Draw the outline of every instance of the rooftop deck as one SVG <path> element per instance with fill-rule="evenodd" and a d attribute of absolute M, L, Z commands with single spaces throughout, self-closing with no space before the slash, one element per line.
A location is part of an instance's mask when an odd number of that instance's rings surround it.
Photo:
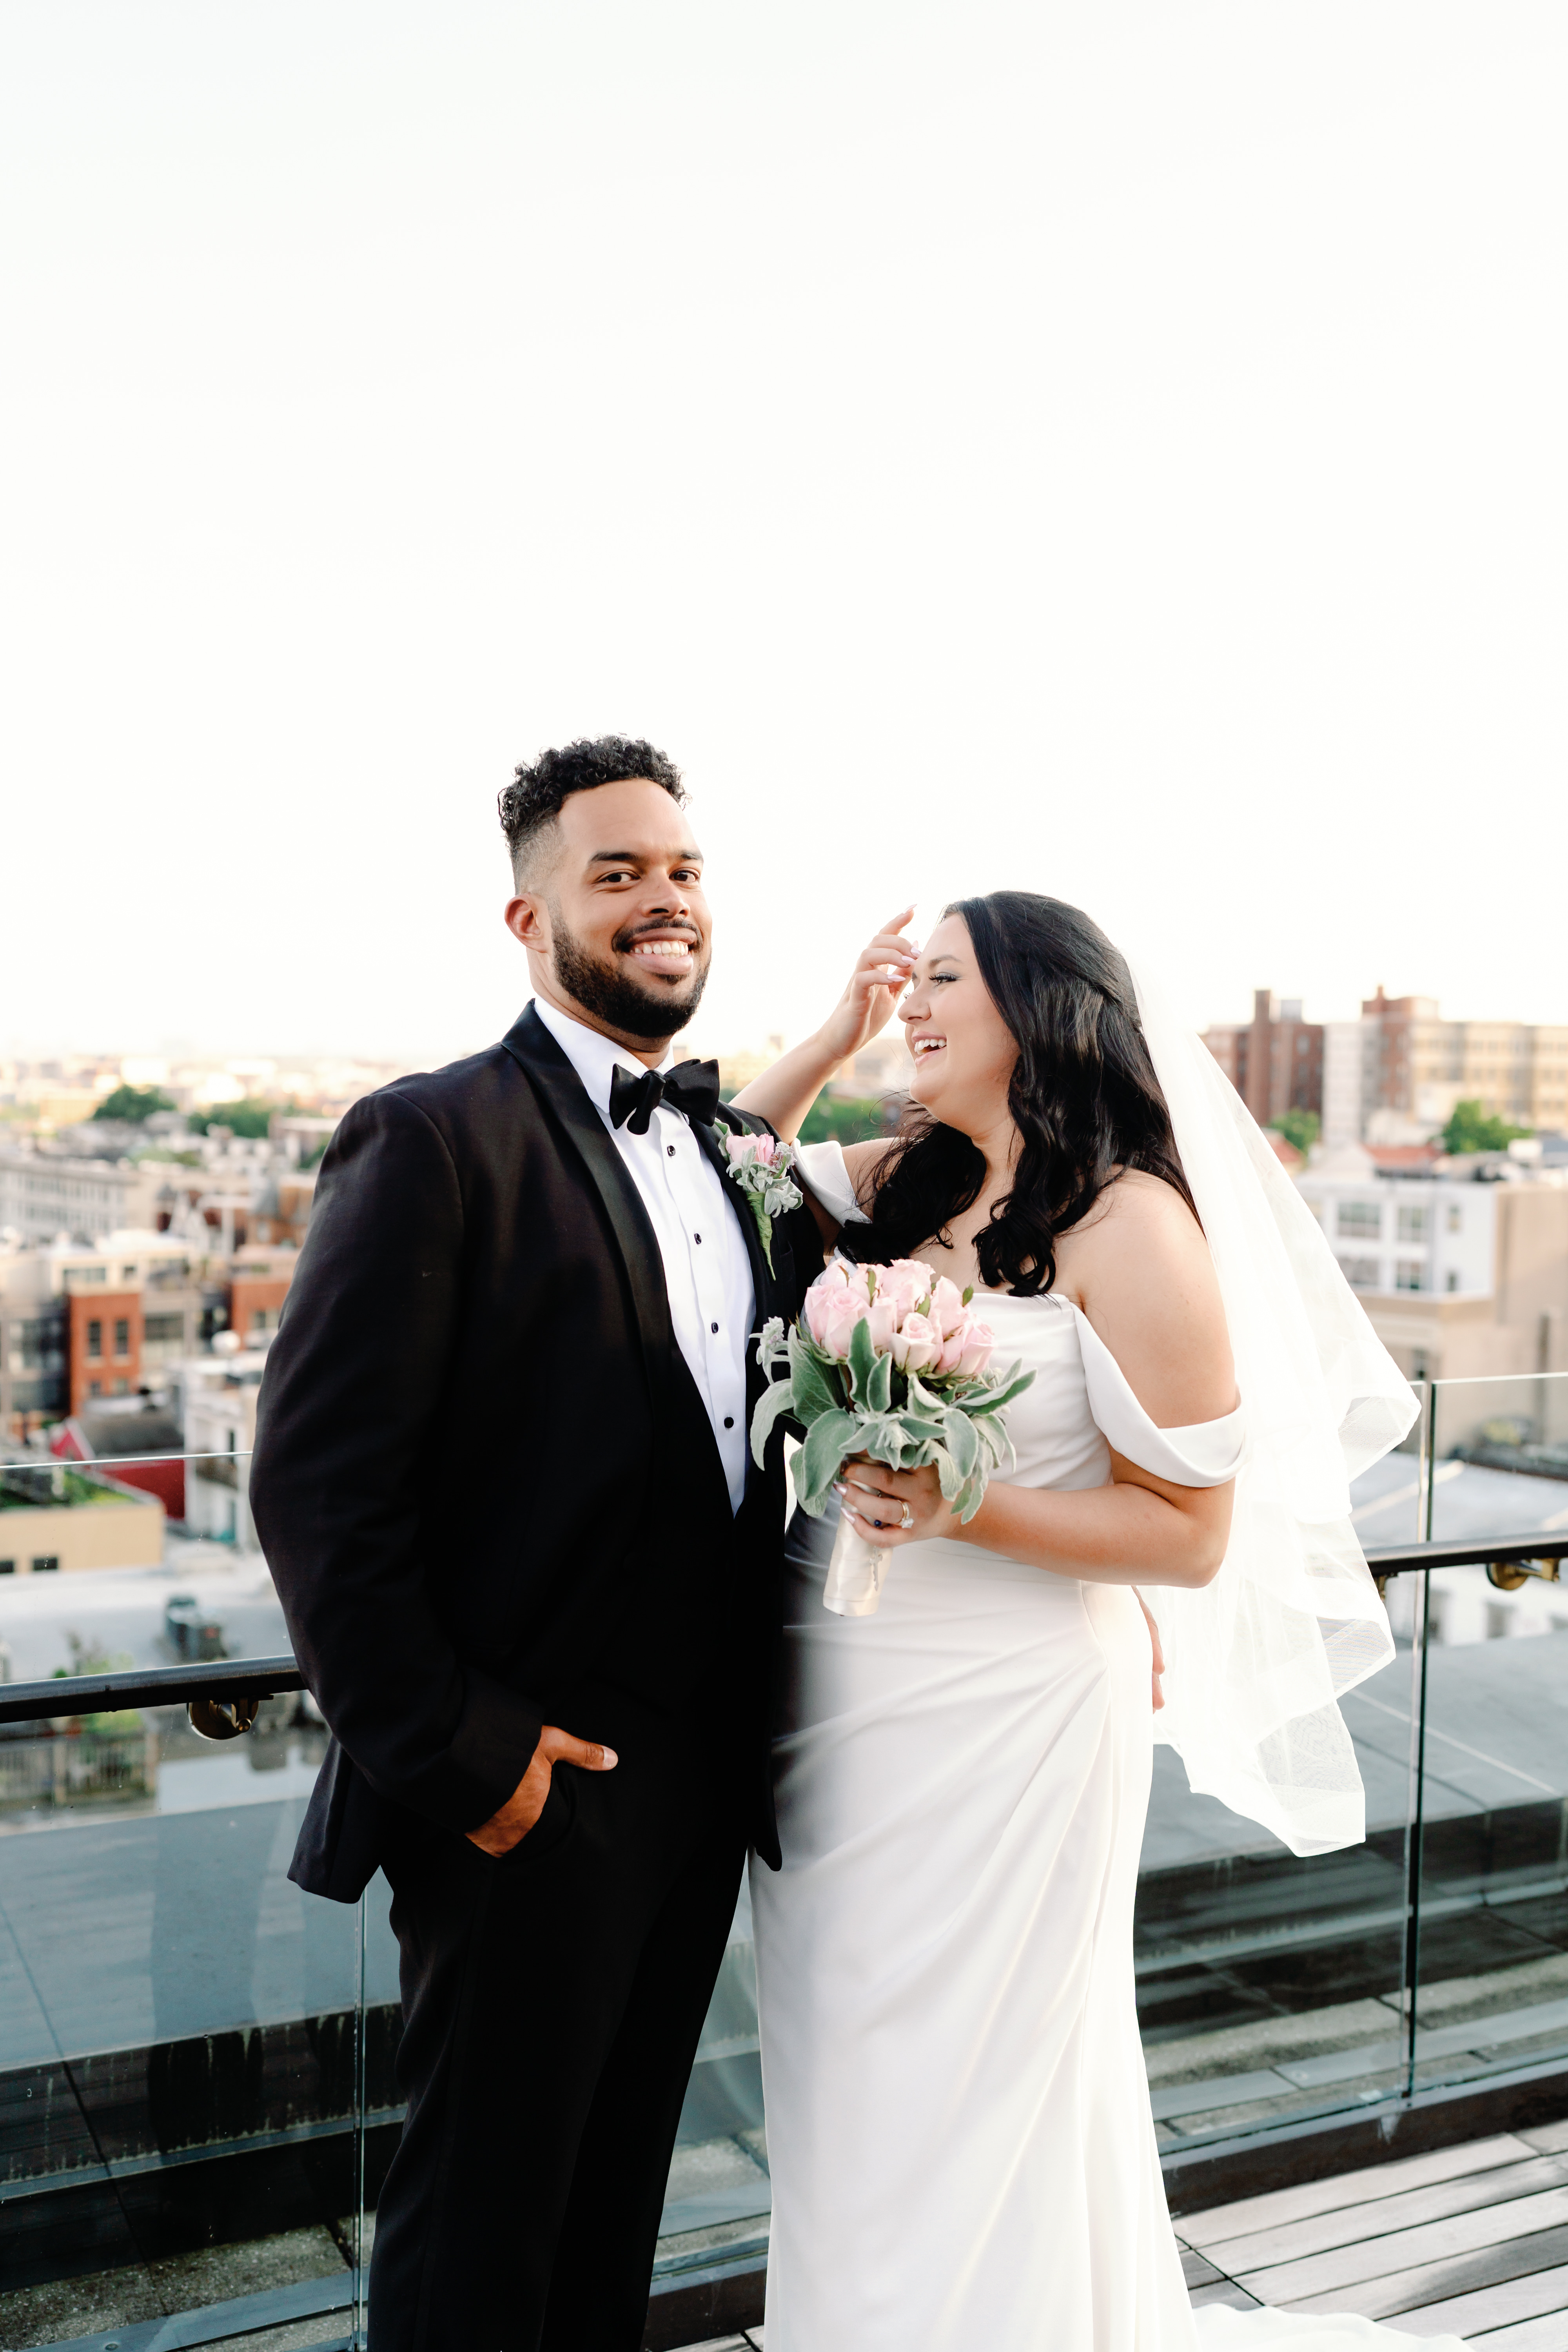
<path fill-rule="evenodd" d="M 1243 2309 L 1262 2304 L 1300 2314 L 1344 2313 L 1391 2323 L 1415 2338 L 1455 2334 L 1492 2352 L 1564 2352 L 1568 2345 L 1568 2122 L 1480 2140 L 1268 2193 L 1184 2217 L 1176 2226 L 1194 2303 L 1223 2302 Z M 682 2352 L 765 2352 L 765 2330 L 760 2326 L 684 2347 Z"/>

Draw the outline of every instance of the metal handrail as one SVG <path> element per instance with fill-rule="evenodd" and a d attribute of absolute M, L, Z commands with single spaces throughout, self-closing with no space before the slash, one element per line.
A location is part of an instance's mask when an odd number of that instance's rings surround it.
<path fill-rule="evenodd" d="M 1531 1535 L 1428 1541 L 1413 1545 L 1369 1548 L 1364 1555 L 1370 1569 L 1379 1580 L 1405 1573 L 1470 1565 L 1490 1566 L 1538 1561 L 1559 1561 L 1568 1555 L 1568 1533 L 1541 1533 Z"/>
<path fill-rule="evenodd" d="M 0 1684 L 0 1723 L 68 1717 L 136 1707 L 275 1696 L 306 1690 L 306 1681 L 291 1654 L 266 1658 L 212 1662 L 204 1665 L 136 1669 L 21 1684 Z M 1530 1536 L 1471 1538 L 1367 1549 L 1368 1567 L 1380 1580 L 1406 1573 L 1472 1565 L 1488 1568 L 1533 1562 L 1559 1562 L 1568 1556 L 1568 1532 Z"/>
<path fill-rule="evenodd" d="M 0 1723 L 39 1720 L 151 1706 L 264 1698 L 305 1690 L 306 1681 L 291 1654 L 269 1658 L 211 1662 L 203 1665 L 154 1669 L 143 1668 L 18 1684 L 0 1684 Z"/>

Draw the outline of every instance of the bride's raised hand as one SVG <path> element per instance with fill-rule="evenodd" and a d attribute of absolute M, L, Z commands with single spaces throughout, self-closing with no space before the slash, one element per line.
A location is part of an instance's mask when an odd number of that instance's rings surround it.
<path fill-rule="evenodd" d="M 914 912 L 912 905 L 896 913 L 862 950 L 838 1003 L 817 1034 L 822 1045 L 837 1062 L 849 1059 L 882 1030 L 891 1015 L 910 975 L 917 947 L 903 933 Z"/>

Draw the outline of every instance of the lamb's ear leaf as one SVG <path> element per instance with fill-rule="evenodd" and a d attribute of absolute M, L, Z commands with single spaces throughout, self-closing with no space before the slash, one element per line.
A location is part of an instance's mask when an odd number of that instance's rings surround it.
<path fill-rule="evenodd" d="M 961 1523 L 967 1523 L 973 1516 L 984 1497 L 985 1480 L 978 1476 L 968 1483 L 962 1496 L 959 1500 L 957 1513 Z"/>
<path fill-rule="evenodd" d="M 965 1413 L 954 1409 L 946 1415 L 944 1425 L 944 1437 L 962 1482 L 967 1484 L 981 1470 L 981 1449 L 979 1437 L 973 1424 Z"/>
<path fill-rule="evenodd" d="M 889 1412 L 891 1403 L 892 1358 L 887 1355 L 880 1355 L 876 1358 L 867 1386 L 866 1402 L 870 1411 L 879 1415 Z"/>
<path fill-rule="evenodd" d="M 823 1413 L 845 1409 L 841 1385 L 802 1347 L 792 1351 L 792 1386 L 796 1408 L 804 1419 L 813 1420 Z"/>
<path fill-rule="evenodd" d="M 857 1405 L 867 1404 L 868 1385 L 876 1362 L 876 1353 L 867 1320 L 863 1318 L 855 1324 L 851 1334 L 848 1357 L 854 1399 Z"/>
<path fill-rule="evenodd" d="M 939 1422 L 947 1409 L 946 1401 L 935 1393 L 912 1371 L 908 1374 L 910 1407 L 923 1411 Z"/>
<path fill-rule="evenodd" d="M 1015 1364 L 1005 1376 L 1000 1386 L 966 1402 L 966 1409 L 978 1412 L 997 1413 L 1033 1383 L 1036 1377 L 1034 1370 L 1023 1370 L 1021 1361 Z"/>
<path fill-rule="evenodd" d="M 801 1454 L 796 1457 L 794 1475 L 796 1497 L 804 1502 L 825 1496 L 848 1454 L 858 1447 L 862 1423 L 857 1415 L 850 1412 L 832 1412 L 820 1415 L 810 1426 Z"/>
<path fill-rule="evenodd" d="M 772 1385 L 759 1399 L 752 1416 L 750 1439 L 752 1456 L 759 1466 L 763 1466 L 766 1446 L 778 1419 L 792 1410 L 795 1401 L 790 1381 L 780 1381 Z"/>

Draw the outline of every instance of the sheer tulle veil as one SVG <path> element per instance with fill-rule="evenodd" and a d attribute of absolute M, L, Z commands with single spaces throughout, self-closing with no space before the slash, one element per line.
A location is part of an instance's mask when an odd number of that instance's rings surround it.
<path fill-rule="evenodd" d="M 1399 1442 L 1415 1422 L 1419 1404 L 1355 1298 L 1314 1216 L 1206 1047 L 1173 1013 L 1157 982 L 1133 967 L 1139 1015 L 1222 1289 L 1250 1440 L 1237 1484 L 1232 1538 L 1220 1574 L 1205 1589 L 1149 1588 L 1144 1594 L 1159 1623 L 1168 1670 L 1154 1736 L 1177 1749 L 1192 1786 L 1266 1827 L 1300 1856 L 1342 1848 L 1365 1836 L 1364 1790 L 1338 1699 L 1394 1655 L 1386 1614 L 1351 1523 L 1350 1480 Z"/>

